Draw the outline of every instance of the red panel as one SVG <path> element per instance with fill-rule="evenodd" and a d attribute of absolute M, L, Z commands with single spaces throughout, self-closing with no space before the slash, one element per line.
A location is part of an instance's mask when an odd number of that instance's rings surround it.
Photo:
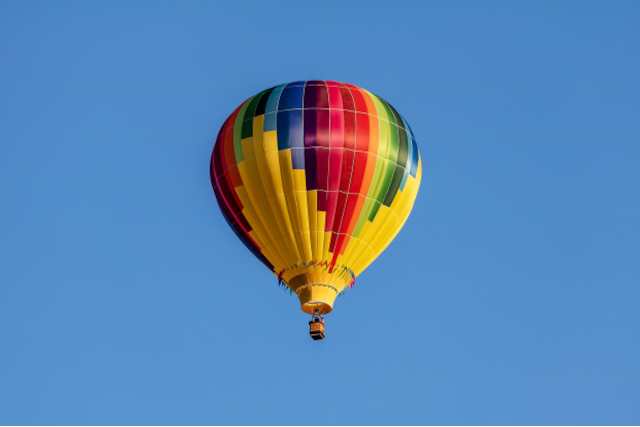
<path fill-rule="evenodd" d="M 230 171 L 230 184 L 232 188 L 242 185 L 242 181 L 237 169 L 234 148 L 234 128 L 229 126 L 226 131 L 223 142 L 225 170 L 225 176 L 227 171 Z M 232 118 L 234 119 L 229 121 L 229 124 L 235 124 L 235 117 Z M 237 112 L 234 112 L 234 116 L 237 116 Z"/>
<path fill-rule="evenodd" d="M 344 110 L 335 110 L 331 109 L 331 148 L 344 148 L 344 133 L 345 127 Z"/>
<path fill-rule="evenodd" d="M 347 194 L 338 191 L 337 196 L 336 213 L 331 231 L 333 232 L 333 236 L 336 236 L 340 229 L 343 222 L 343 218 L 345 210 L 347 203 Z M 332 238 L 332 243 L 329 249 L 333 252 L 335 252 L 335 240 L 336 239 Z"/>
<path fill-rule="evenodd" d="M 344 217 L 343 222 L 339 232 L 347 234 L 349 233 L 349 226 L 354 216 L 358 201 L 359 195 L 355 194 L 350 194 L 348 197 Z M 358 214 L 359 217 L 359 211 Z"/>
<path fill-rule="evenodd" d="M 355 111 L 355 102 L 354 102 L 352 94 L 346 86 L 341 86 L 340 89 L 343 101 L 343 109 L 351 111 Z"/>
<path fill-rule="evenodd" d="M 341 234 L 336 247 L 333 252 L 337 254 L 343 254 L 350 239 L 350 235 L 353 230 L 350 227 L 351 223 L 357 221 L 357 217 L 354 218 L 355 215 L 359 216 L 362 206 L 361 204 L 357 213 L 356 212 L 358 205 L 359 195 L 351 194 L 348 197 L 343 220 L 339 231 Z"/>
<path fill-rule="evenodd" d="M 317 156 L 318 162 L 317 166 L 318 170 L 318 189 L 326 191 L 328 190 L 329 182 L 329 157 L 330 149 L 317 149 Z"/>
<path fill-rule="evenodd" d="M 342 97 L 340 89 L 337 85 L 332 85 L 328 87 L 329 93 L 329 103 L 331 109 L 343 109 L 343 104 Z"/>
<path fill-rule="evenodd" d="M 327 88 L 324 84 L 320 84 L 314 87 L 316 91 L 315 96 L 315 108 L 329 108 L 329 104 Z M 313 90 L 313 86 L 309 87 Z"/>
<path fill-rule="evenodd" d="M 340 234 L 337 240 L 336 250 L 334 250 L 334 256 L 338 257 L 337 256 L 344 253 L 346 246 L 350 240 L 350 236 L 344 234 Z"/>
<path fill-rule="evenodd" d="M 213 151 L 211 164 L 212 170 L 212 182 L 215 181 L 217 186 L 217 180 L 218 176 L 222 174 L 224 170 L 222 163 L 221 152 L 222 144 L 220 143 L 221 139 L 221 135 L 219 134 Z"/>
<path fill-rule="evenodd" d="M 230 175 L 232 182 L 234 188 L 243 185 L 243 183 L 237 167 L 237 165 L 233 164 L 228 170 L 230 173 Z"/>
<path fill-rule="evenodd" d="M 233 167 L 227 170 L 224 174 L 225 175 L 218 180 L 224 180 L 226 181 L 225 185 L 220 184 L 223 189 L 223 193 L 228 202 L 235 204 L 236 207 L 233 207 L 232 210 L 234 214 L 238 214 L 242 210 L 243 206 L 235 190 L 235 188 L 232 184 L 231 171 L 235 168 L 237 173 L 237 166 L 233 166 Z M 229 188 L 226 192 L 224 187 Z"/>
<path fill-rule="evenodd" d="M 338 240 L 339 235 L 335 233 L 332 233 L 330 243 L 329 249 L 331 253 L 332 252 L 335 252 L 335 250 L 336 245 Z M 335 253 L 332 259 L 332 264 L 334 259 L 335 260 L 336 257 Z"/>
<path fill-rule="evenodd" d="M 332 148 L 330 151 L 330 163 L 329 186 L 329 192 L 327 202 L 327 210 L 326 231 L 333 231 L 333 224 L 336 211 L 337 198 L 337 194 L 340 187 L 340 184 L 342 169 L 344 148 Z"/>
<path fill-rule="evenodd" d="M 316 145 L 323 147 L 330 147 L 330 114 L 329 110 L 317 110 L 315 111 L 317 123 L 316 121 Z"/>
<path fill-rule="evenodd" d="M 236 164 L 235 159 L 233 143 L 233 128 L 227 128 L 224 133 L 221 141 L 222 145 L 221 150 L 222 157 L 224 170 L 223 172 L 227 170 L 232 165 Z"/>
<path fill-rule="evenodd" d="M 317 184 L 318 190 L 318 210 L 325 212 L 327 211 L 327 193 L 328 187 L 329 165 L 329 149 L 317 149 L 317 172 L 318 180 Z"/>
<path fill-rule="evenodd" d="M 221 173 L 226 171 L 229 167 L 236 164 L 233 143 L 233 132 L 235 123 L 239 112 L 241 108 L 244 103 L 236 109 L 232 114 L 227 121 L 225 125 L 224 133 L 221 139 L 222 145 L 221 149 L 221 153 L 223 161 L 224 171 L 221 171 Z"/>
<path fill-rule="evenodd" d="M 340 185 L 340 191 L 348 193 L 350 189 L 350 184 L 352 179 L 355 155 L 354 151 L 348 150 L 344 150 L 343 159 L 343 164 Z"/>
<path fill-rule="evenodd" d="M 355 111 L 360 112 L 367 113 L 369 112 L 367 106 L 366 102 L 362 93 L 359 89 L 354 86 L 350 85 L 346 85 L 351 88 L 351 92 L 355 103 Z"/>
<path fill-rule="evenodd" d="M 352 150 L 356 150 L 356 115 L 354 112 L 344 110 L 344 147 Z"/>
<path fill-rule="evenodd" d="M 352 175 L 351 184 L 349 190 L 350 193 L 358 193 L 362 194 L 362 185 L 364 176 L 366 169 L 369 153 L 363 152 L 355 152 L 355 161 L 353 170 Z"/>
<path fill-rule="evenodd" d="M 327 191 L 325 190 L 318 190 L 317 195 L 317 210 L 319 211 L 326 212 L 327 210 Z"/>
<path fill-rule="evenodd" d="M 330 163 L 329 186 L 329 191 L 337 191 L 340 189 L 340 185 L 343 163 L 344 153 L 344 149 L 340 148 L 330 149 Z"/>
<path fill-rule="evenodd" d="M 332 230 L 333 232 L 337 233 L 342 225 L 346 204 L 346 195 L 349 191 L 351 181 L 353 172 L 355 156 L 355 152 L 349 149 L 343 149 L 342 169 L 339 187 L 340 193 L 338 197 L 335 219 Z M 345 127 L 345 141 L 350 140 L 349 146 L 354 147 L 355 125 L 355 113 L 351 112 L 345 111 L 345 124 L 350 123 L 350 125 Z M 332 247 L 332 251 L 336 248 Z"/>
<path fill-rule="evenodd" d="M 327 193 L 327 210 L 325 228 L 325 232 L 332 231 L 334 221 L 335 217 L 336 207 L 338 195 L 338 191 L 331 191 Z"/>
<path fill-rule="evenodd" d="M 356 149 L 360 151 L 368 151 L 370 144 L 370 134 L 369 130 L 370 126 L 370 115 L 362 113 L 356 113 L 357 126 L 356 145 Z"/>
<path fill-rule="evenodd" d="M 357 200 L 354 208 L 354 212 L 350 219 L 349 226 L 347 233 L 352 236 L 354 231 L 356 226 L 363 207 L 366 201 L 366 197 L 362 195 L 357 195 Z"/>

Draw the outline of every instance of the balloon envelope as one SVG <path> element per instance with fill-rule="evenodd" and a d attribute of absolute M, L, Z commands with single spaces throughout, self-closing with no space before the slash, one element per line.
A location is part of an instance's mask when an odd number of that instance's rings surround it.
<path fill-rule="evenodd" d="M 415 200 L 421 179 L 421 160 L 414 136 L 407 122 L 388 102 L 354 85 L 329 81 L 300 81 L 273 87 L 248 99 L 235 110 L 224 123 L 217 137 L 211 160 L 210 174 L 216 198 L 226 220 L 237 236 L 256 257 L 298 295 L 303 311 L 311 314 L 317 309 L 322 315 L 332 310 L 336 295 L 354 284 L 355 279 L 390 243 L 406 221 Z"/>

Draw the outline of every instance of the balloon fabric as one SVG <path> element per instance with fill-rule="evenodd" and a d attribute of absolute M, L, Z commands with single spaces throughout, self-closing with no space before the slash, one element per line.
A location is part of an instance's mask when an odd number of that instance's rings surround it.
<path fill-rule="evenodd" d="M 219 131 L 211 159 L 210 174 L 214 192 L 221 210 L 230 227 L 252 253 L 299 297 L 303 312 L 325 314 L 332 310 L 336 296 L 353 285 L 356 277 L 387 247 L 405 223 L 417 195 L 421 177 L 421 160 L 414 135 L 407 122 L 388 102 L 357 86 L 331 81 L 299 81 L 270 88 L 246 100 L 229 116 Z"/>

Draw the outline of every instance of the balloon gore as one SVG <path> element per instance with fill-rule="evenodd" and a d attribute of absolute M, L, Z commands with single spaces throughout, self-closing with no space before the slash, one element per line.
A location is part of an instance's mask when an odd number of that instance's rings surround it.
<path fill-rule="evenodd" d="M 405 119 L 386 101 L 354 85 L 329 81 L 301 81 L 280 85 L 263 91 L 242 103 L 226 120 L 218 134 L 211 159 L 210 172 L 214 192 L 221 210 L 228 224 L 245 246 L 286 286 L 296 293 L 304 312 L 326 314 L 332 310 L 336 296 L 353 285 L 357 276 L 387 247 L 405 223 L 416 198 L 421 178 L 421 160 L 413 133 Z"/>

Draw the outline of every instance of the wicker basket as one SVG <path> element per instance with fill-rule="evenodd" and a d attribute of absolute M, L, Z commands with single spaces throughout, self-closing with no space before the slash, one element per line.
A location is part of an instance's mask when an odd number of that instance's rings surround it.
<path fill-rule="evenodd" d="M 325 338 L 325 334 L 324 325 L 322 322 L 318 321 L 319 322 L 310 322 L 310 334 L 313 339 L 316 340 L 324 339 Z"/>

